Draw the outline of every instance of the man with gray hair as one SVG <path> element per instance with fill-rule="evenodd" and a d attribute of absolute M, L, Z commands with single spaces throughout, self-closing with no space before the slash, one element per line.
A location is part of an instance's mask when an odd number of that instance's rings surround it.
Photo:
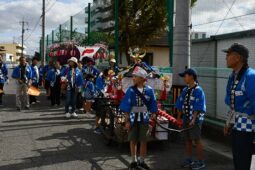
<path fill-rule="evenodd" d="M 228 116 L 224 130 L 224 134 L 226 135 L 230 133 L 232 137 L 232 148 L 234 164 L 235 170 L 250 170 L 252 155 L 255 154 L 255 146 L 254 142 L 255 132 L 255 70 L 248 67 L 249 50 L 244 46 L 235 42 L 229 49 L 223 50 L 226 54 L 227 67 L 232 69 L 233 71 L 229 78 L 226 90 L 226 95 L 225 102 L 229 107 L 229 111 Z"/>
<path fill-rule="evenodd" d="M 20 111 L 22 107 L 22 104 L 24 104 L 26 109 L 28 110 L 30 106 L 29 101 L 29 97 L 27 93 L 29 86 L 31 86 L 32 72 L 30 67 L 26 61 L 26 58 L 24 57 L 20 57 L 19 62 L 20 62 L 18 66 L 14 68 L 12 75 L 12 78 L 16 80 L 17 89 L 16 94 L 16 106 L 18 111 Z"/>

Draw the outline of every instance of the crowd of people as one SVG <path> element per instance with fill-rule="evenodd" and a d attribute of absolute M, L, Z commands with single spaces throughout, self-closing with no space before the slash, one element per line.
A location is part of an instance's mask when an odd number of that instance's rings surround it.
<path fill-rule="evenodd" d="M 45 89 L 52 106 L 60 106 L 61 102 L 61 98 L 65 97 L 65 117 L 68 119 L 72 117 L 77 118 L 76 110 L 81 109 L 89 119 L 95 117 L 95 133 L 101 133 L 99 126 L 100 114 L 93 114 L 92 106 L 98 93 L 105 95 L 109 91 L 112 84 L 111 80 L 120 70 L 116 64 L 116 60 L 113 58 L 109 60 L 110 64 L 109 68 L 100 72 L 95 66 L 93 59 L 86 58 L 80 62 L 74 56 L 68 60 L 67 65 L 63 65 L 58 61 L 54 61 L 50 60 L 47 65 L 39 68 L 37 66 L 39 59 L 34 57 L 30 66 L 24 57 L 19 58 L 19 65 L 13 70 L 12 75 L 16 82 L 17 87 L 16 96 L 16 104 L 17 110 L 25 109 L 29 109 L 31 104 L 39 102 L 35 96 L 28 96 L 27 91 L 30 86 L 38 87 L 42 85 Z M 226 54 L 227 67 L 233 69 L 233 73 L 230 75 L 226 90 L 226 95 L 225 102 L 229 107 L 229 112 L 228 117 L 224 131 L 225 136 L 231 134 L 232 138 L 232 147 L 235 170 L 249 170 L 250 168 L 252 155 L 255 154 L 255 117 L 255 88 L 254 84 L 255 80 L 255 71 L 248 66 L 249 51 L 245 46 L 235 43 L 229 49 L 223 50 Z M 146 84 L 148 75 L 153 69 L 141 60 L 139 57 L 134 57 L 134 65 L 131 74 L 133 78 L 133 85 L 128 88 L 125 94 L 123 94 L 119 104 L 119 109 L 125 114 L 125 127 L 128 132 L 128 139 L 130 142 L 130 149 L 132 160 L 130 165 L 130 169 L 150 169 L 144 160 L 147 153 L 147 145 L 148 133 L 151 129 L 149 127 L 150 120 L 156 120 L 158 109 L 158 103 L 153 89 Z M 205 168 L 203 145 L 201 139 L 201 130 L 206 111 L 206 103 L 205 94 L 198 82 L 198 75 L 194 69 L 190 68 L 179 74 L 183 78 L 186 85 L 176 103 L 176 108 L 178 109 L 177 120 L 182 122 L 183 128 L 188 129 L 183 132 L 185 137 L 186 147 L 186 158 L 183 163 L 182 167 L 196 170 Z M 0 55 L 0 104 L 2 104 L 2 94 L 4 84 L 8 81 L 8 70 Z M 116 77 L 114 85 L 116 89 L 121 89 L 120 84 L 121 77 Z M 196 162 L 192 157 L 193 141 L 196 145 Z M 139 141 L 140 145 L 140 150 L 139 155 L 137 150 Z M 168 86 L 164 81 L 164 89 Z"/>

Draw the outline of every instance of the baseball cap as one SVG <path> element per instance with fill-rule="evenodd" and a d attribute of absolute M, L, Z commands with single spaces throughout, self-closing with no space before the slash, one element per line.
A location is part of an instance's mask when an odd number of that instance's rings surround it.
<path fill-rule="evenodd" d="M 194 69 L 190 68 L 189 68 L 184 71 L 185 72 L 179 73 L 180 78 L 181 77 L 184 77 L 186 75 L 192 75 L 196 81 L 197 77 L 197 73 Z"/>
<path fill-rule="evenodd" d="M 247 59 L 249 56 L 249 51 L 244 45 L 237 43 L 232 44 L 228 49 L 223 49 L 222 51 L 226 53 L 235 52 L 239 54 L 243 57 Z"/>

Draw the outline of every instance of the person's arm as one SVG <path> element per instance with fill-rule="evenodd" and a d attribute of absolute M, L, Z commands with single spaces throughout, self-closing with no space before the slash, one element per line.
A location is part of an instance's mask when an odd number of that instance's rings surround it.
<path fill-rule="evenodd" d="M 255 73 L 250 75 L 246 78 L 246 94 L 251 104 L 252 109 L 252 113 L 248 113 L 248 114 L 253 115 L 255 114 L 255 84 L 254 86 L 255 78 Z"/>

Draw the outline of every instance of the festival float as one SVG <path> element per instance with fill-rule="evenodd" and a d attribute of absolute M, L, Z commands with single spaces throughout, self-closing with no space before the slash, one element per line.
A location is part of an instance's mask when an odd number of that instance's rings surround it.
<path fill-rule="evenodd" d="M 158 68 L 153 67 L 142 61 L 146 54 L 146 51 L 140 50 L 134 51 L 130 50 L 129 54 L 132 59 L 133 63 L 127 67 L 123 69 L 119 73 L 115 74 L 113 70 L 109 70 L 108 74 L 108 78 L 107 85 L 105 92 L 100 98 L 100 102 L 96 102 L 96 111 L 97 111 L 103 114 L 101 120 L 101 128 L 104 134 L 110 141 L 114 140 L 120 143 L 127 142 L 127 138 L 128 134 L 125 128 L 125 122 L 124 115 L 118 107 L 128 88 L 133 85 L 132 74 L 133 71 L 136 66 L 139 66 L 146 70 L 148 74 L 147 80 L 147 84 L 153 88 L 156 93 L 159 108 L 156 120 L 150 120 L 150 141 L 159 140 L 169 140 L 169 131 L 177 132 L 181 132 L 185 129 L 181 129 L 182 123 L 176 120 L 173 115 L 169 114 L 165 109 L 166 104 L 163 103 L 168 99 L 168 94 L 171 88 L 172 80 L 172 74 L 167 74 L 160 72 Z"/>

